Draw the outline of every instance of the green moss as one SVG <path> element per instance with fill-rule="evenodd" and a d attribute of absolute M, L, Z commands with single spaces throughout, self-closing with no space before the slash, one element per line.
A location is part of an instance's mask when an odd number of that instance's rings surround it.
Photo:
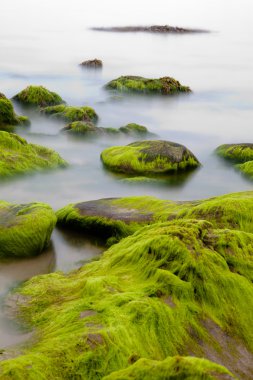
<path fill-rule="evenodd" d="M 131 123 L 119 128 L 120 131 L 126 134 L 137 134 L 144 135 L 148 133 L 148 132 L 147 128 L 141 125 L 133 123 Z"/>
<path fill-rule="evenodd" d="M 146 359 L 141 359 L 127 369 L 115 372 L 108 376 L 104 377 L 104 380 L 149 380 L 153 379 L 158 380 L 204 380 L 235 379 L 235 377 L 227 370 L 223 367 L 219 365 L 204 359 L 189 357 L 184 357 L 176 356 L 167 358 L 163 361 L 157 361 Z"/>
<path fill-rule="evenodd" d="M 56 106 L 46 107 L 42 109 L 42 112 L 48 115 L 52 115 L 56 117 L 58 117 L 64 120 L 69 122 L 80 121 L 86 121 L 92 122 L 90 121 L 95 121 L 99 118 L 93 108 L 85 106 L 81 107 L 76 107 L 64 105 L 58 105 Z"/>
<path fill-rule="evenodd" d="M 64 103 L 63 99 L 57 93 L 49 91 L 49 90 L 42 86 L 29 86 L 14 96 L 13 99 L 22 103 L 26 105 L 36 106 L 43 107 Z"/>
<path fill-rule="evenodd" d="M 169 77 L 165 77 L 157 79 L 150 79 L 137 76 L 122 76 L 110 82 L 106 86 L 107 89 L 113 89 L 124 92 L 125 91 L 145 93 L 159 93 L 169 95 L 167 94 L 172 94 L 180 92 L 191 92 L 190 88 L 186 86 L 182 86 L 178 81 L 173 78 Z"/>
<path fill-rule="evenodd" d="M 231 162 L 235 165 L 235 168 L 239 170 L 244 174 L 250 178 L 253 179 L 253 144 L 248 143 L 244 143 L 242 144 L 225 144 L 220 146 L 216 149 L 216 153 L 221 157 Z"/>
<path fill-rule="evenodd" d="M 13 106 L 10 100 L 6 98 L 3 94 L 0 94 L 0 130 L 12 131 L 16 125 L 30 125 L 30 121 L 29 121 L 28 117 L 23 116 L 19 116 L 15 114 Z"/>
<path fill-rule="evenodd" d="M 206 379 L 233 378 L 232 374 L 220 366 L 203 359 L 188 357 L 190 355 L 216 359 L 241 378 L 250 378 L 252 371 L 253 336 L 251 311 L 253 307 L 253 233 L 253 191 L 192 202 L 175 202 L 146 197 L 133 197 L 98 201 L 100 213 L 109 213 L 128 227 L 137 217 L 150 217 L 145 221 L 150 224 L 136 223 L 132 231 L 111 229 L 111 235 L 124 237 L 104 253 L 100 259 L 68 274 L 56 273 L 34 277 L 23 285 L 18 291 L 21 296 L 19 305 L 22 318 L 36 330 L 33 346 L 25 348 L 21 356 L 0 362 L 0 378 L 9 379 L 97 379 L 154 379 Z M 86 202 L 86 208 L 79 204 L 58 212 L 58 217 L 67 223 L 88 211 L 94 216 L 93 224 L 95 229 L 95 203 Z M 249 355 L 247 363 L 238 360 L 242 353 Z"/>
<path fill-rule="evenodd" d="M 50 206 L 42 203 L 36 203 L 17 205 L 1 201 L 0 202 L 0 259 L 7 258 L 27 257 L 34 256 L 42 252 L 43 249 L 48 246 L 53 229 L 56 223 L 56 217 Z"/>
<path fill-rule="evenodd" d="M 98 129 L 100 128 L 95 127 L 95 125 L 91 122 L 80 121 L 76 121 L 69 124 L 61 130 L 64 132 L 66 132 L 76 134 L 96 134 Z"/>
<path fill-rule="evenodd" d="M 0 134 L 0 178 L 17 174 L 26 173 L 36 170 L 47 169 L 55 168 L 61 166 L 66 166 L 66 162 L 54 151 L 45 147 L 33 144 L 28 144 L 26 140 L 14 134 L 1 131 Z"/>
<path fill-rule="evenodd" d="M 188 149 L 181 145 L 175 143 L 157 140 L 152 141 L 145 141 L 137 142 L 124 146 L 113 147 L 105 149 L 101 154 L 101 158 L 105 166 L 109 169 L 113 171 L 125 173 L 152 175 L 153 174 L 165 174 L 171 172 L 183 171 L 195 168 L 200 165 L 196 158 Z"/>

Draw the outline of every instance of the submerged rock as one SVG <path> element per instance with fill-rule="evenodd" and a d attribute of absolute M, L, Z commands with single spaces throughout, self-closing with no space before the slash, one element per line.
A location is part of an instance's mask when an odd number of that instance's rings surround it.
<path fill-rule="evenodd" d="M 21 125 L 30 125 L 30 122 L 28 117 L 24 116 L 19 116 L 15 114 L 12 102 L 8 99 L 6 98 L 4 94 L 0 93 L 0 130 L 12 131 L 14 126 Z"/>
<path fill-rule="evenodd" d="M 102 68 L 103 65 L 102 60 L 96 59 L 84 61 L 79 65 L 86 68 L 93 68 L 95 69 Z"/>
<path fill-rule="evenodd" d="M 205 33 L 209 32 L 207 30 L 197 29 L 186 28 L 169 26 L 170 25 L 154 25 L 150 26 L 131 26 L 109 27 L 94 27 L 90 29 L 97 31 L 119 32 L 144 32 L 153 33 L 172 34 L 177 33 L 175 34 L 194 33 Z"/>
<path fill-rule="evenodd" d="M 36 341 L 25 349 L 21 355 L 13 359 L 0 362 L 0 373 L 3 378 L 37 379 L 66 377 L 92 380 L 97 378 L 120 379 L 230 379 L 235 378 L 250 379 L 253 371 L 253 345 L 252 324 L 253 294 L 252 276 L 253 224 L 253 192 L 237 193 L 195 202 L 174 202 L 148 197 L 136 197 L 114 200 L 117 210 L 110 211 L 110 205 L 98 203 L 99 210 L 91 204 L 88 208 L 89 214 L 102 215 L 97 221 L 98 230 L 103 217 L 115 223 L 115 215 L 122 215 L 121 222 L 132 220 L 131 236 L 122 235 L 123 239 L 109 248 L 100 258 L 69 274 L 59 272 L 35 277 L 25 283 L 17 291 L 22 300 L 20 314 L 31 327 L 35 326 L 38 332 Z M 74 212 L 82 213 L 80 205 L 78 210 L 70 209 L 64 220 L 74 219 Z M 139 223 L 138 214 L 146 216 L 150 211 L 152 218 Z M 214 363 L 198 358 L 204 358 L 226 366 L 227 370 Z M 64 373 L 62 362 L 59 358 L 64 357 Z"/>
<path fill-rule="evenodd" d="M 77 121 L 70 123 L 61 130 L 64 132 L 69 132 L 69 133 L 94 136 L 117 136 L 121 134 L 135 136 L 152 135 L 146 127 L 133 123 L 127 125 L 119 128 L 113 128 L 97 127 L 90 121 Z"/>
<path fill-rule="evenodd" d="M 27 173 L 32 171 L 49 169 L 66 166 L 67 164 L 60 156 L 60 155 L 51 149 L 41 146 L 33 144 L 29 144 L 26 140 L 15 134 L 0 131 L 0 178 L 11 176 L 17 174 Z"/>
<path fill-rule="evenodd" d="M 14 96 L 13 99 L 20 102 L 21 103 L 27 105 L 43 107 L 54 105 L 56 105 L 64 103 L 63 99 L 57 93 L 49 91 L 49 90 L 42 86 L 29 86 Z"/>
<path fill-rule="evenodd" d="M 235 168 L 239 170 L 247 176 L 253 179 L 253 144 L 251 143 L 243 143 L 239 144 L 225 144 L 220 146 L 216 149 L 216 153 L 221 157 L 229 161 L 234 164 Z"/>
<path fill-rule="evenodd" d="M 101 154 L 102 161 L 107 168 L 113 171 L 129 174 L 144 174 L 148 175 L 164 174 L 173 172 L 184 171 L 198 167 L 200 164 L 196 157 L 184 146 L 173 142 L 159 140 L 147 141 L 134 142 L 126 146 L 118 146 L 105 149 Z"/>
<path fill-rule="evenodd" d="M 180 82 L 170 77 L 164 77 L 157 79 L 151 79 L 138 76 L 122 76 L 114 80 L 113 80 L 106 85 L 106 88 L 116 90 L 123 92 L 149 93 L 158 93 L 165 95 L 169 95 L 181 92 L 190 92 L 190 87 L 181 85 Z"/>
<path fill-rule="evenodd" d="M 42 203 L 34 203 L 18 205 L 0 201 L 0 259 L 27 257 L 38 255 L 48 246 L 51 236 L 51 234 L 56 223 L 56 217 L 51 207 Z"/>
<path fill-rule="evenodd" d="M 97 121 L 98 117 L 95 111 L 92 107 L 85 106 L 79 107 L 70 106 L 66 105 L 55 105 L 57 106 L 52 106 L 46 107 L 41 110 L 44 114 L 49 115 L 60 118 L 64 120 L 69 122 L 80 121 L 84 121 L 88 122 L 93 121 L 93 122 Z"/>

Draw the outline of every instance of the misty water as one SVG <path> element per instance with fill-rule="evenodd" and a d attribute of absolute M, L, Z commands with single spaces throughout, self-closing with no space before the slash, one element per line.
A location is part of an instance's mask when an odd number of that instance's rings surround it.
<path fill-rule="evenodd" d="M 223 143 L 252 142 L 253 92 L 253 50 L 252 1 L 219 0 L 158 0 L 154 2 L 126 0 L 97 2 L 84 0 L 62 1 L 9 0 L 1 5 L 0 40 L 0 91 L 10 98 L 29 84 L 41 85 L 59 93 L 69 105 L 88 105 L 94 107 L 99 117 L 98 126 L 117 128 L 131 122 L 144 125 L 159 138 L 184 144 L 195 154 L 202 164 L 201 168 L 185 177 L 159 184 L 149 183 L 130 184 L 122 181 L 122 176 L 117 176 L 105 170 L 100 160 L 100 153 L 104 148 L 114 145 L 123 145 L 133 142 L 133 138 L 122 137 L 90 140 L 77 138 L 61 133 L 64 123 L 15 104 L 17 113 L 29 116 L 32 122 L 31 127 L 20 128 L 15 131 L 29 141 L 55 149 L 69 164 L 68 168 L 17 177 L 0 181 L 0 200 L 20 203 L 39 201 L 48 203 L 55 209 L 70 203 L 108 197 L 139 195 L 150 195 L 165 199 L 180 200 L 200 199 L 227 193 L 252 189 L 252 182 L 214 155 L 214 148 Z M 86 238 L 56 230 L 52 238 L 52 247 L 38 258 L 0 265 L 0 294 L 2 302 L 9 289 L 36 274 L 58 270 L 69 271 L 101 253 L 102 247 Z M 104 89 L 105 83 L 121 75 L 139 75 L 149 77 L 173 76 L 194 91 L 190 94 L 177 96 L 114 95 Z M 95 26 L 144 25 L 156 24 L 208 29 L 212 33 L 176 35 L 167 35 L 143 33 L 120 33 L 98 32 L 88 29 Z M 23 334 L 1 314 L 0 319 L 0 349 L 23 340 Z M 82 70 L 78 64 L 84 60 L 94 58 L 103 59 L 103 69 L 99 71 Z"/>

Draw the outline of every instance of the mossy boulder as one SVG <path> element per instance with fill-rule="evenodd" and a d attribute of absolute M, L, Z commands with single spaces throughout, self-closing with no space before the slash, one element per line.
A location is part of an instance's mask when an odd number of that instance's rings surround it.
<path fill-rule="evenodd" d="M 53 229 L 56 223 L 56 217 L 51 207 L 42 203 L 34 203 L 18 205 L 2 201 L 0 201 L 0 259 L 12 258 L 29 257 L 34 256 L 39 254 L 48 246 Z"/>
<path fill-rule="evenodd" d="M 134 142 L 126 146 L 118 146 L 107 148 L 101 154 L 102 161 L 107 168 L 113 171 L 129 174 L 149 175 L 166 174 L 181 171 L 186 171 L 197 167 L 201 164 L 199 162 L 192 152 L 182 145 L 172 142 L 159 140 Z"/>
<path fill-rule="evenodd" d="M 253 144 L 249 143 L 243 143 L 239 144 L 225 144 L 220 146 L 216 149 L 216 153 L 221 157 L 229 161 L 234 164 L 236 168 L 246 175 L 252 179 L 253 179 Z"/>
<path fill-rule="evenodd" d="M 149 133 L 147 128 L 144 126 L 134 123 L 130 123 L 126 125 L 119 128 L 120 132 L 125 133 L 123 134 L 134 135 L 145 135 Z"/>
<path fill-rule="evenodd" d="M 106 88 L 116 90 L 123 92 L 149 93 L 156 93 L 160 94 L 167 95 L 183 92 L 183 93 L 191 91 L 189 87 L 181 85 L 180 82 L 170 77 L 164 77 L 157 79 L 151 79 L 138 76 L 122 76 L 113 80 L 106 85 Z"/>
<path fill-rule="evenodd" d="M 30 125 L 30 122 L 27 116 L 18 116 L 14 111 L 13 105 L 11 101 L 5 97 L 5 95 L 0 93 L 0 130 L 12 131 L 14 126 L 21 125 Z"/>
<path fill-rule="evenodd" d="M 29 144 L 26 140 L 15 134 L 4 132 L 6 131 L 0 131 L 0 178 L 11 176 L 17 174 L 28 173 L 32 171 L 50 169 L 67 166 L 66 162 L 54 151 L 45 147 L 33 144 Z"/>
<path fill-rule="evenodd" d="M 70 123 L 60 131 L 65 132 L 67 132 L 72 134 L 87 135 L 96 135 L 101 133 L 101 128 L 96 127 L 92 122 L 86 121 L 76 121 Z"/>
<path fill-rule="evenodd" d="M 42 86 L 34 86 L 32 85 L 27 87 L 23 90 L 14 96 L 13 99 L 25 105 L 44 107 L 49 106 L 56 105 L 64 103 L 63 99 L 57 93 L 50 91 L 44 87 Z"/>
<path fill-rule="evenodd" d="M 102 60 L 96 58 L 92 60 L 87 60 L 82 62 L 80 65 L 82 67 L 96 69 L 101 69 L 103 65 Z"/>
<path fill-rule="evenodd" d="M 153 379 L 158 380 L 227 380 L 237 379 L 228 370 L 221 366 L 208 360 L 191 357 L 186 357 L 177 356 L 173 357 L 169 357 L 162 361 L 158 361 L 147 359 L 141 359 L 131 366 L 123 370 L 114 372 L 111 374 L 103 378 L 103 380 L 149 380 Z"/>
<path fill-rule="evenodd" d="M 125 208 L 136 218 L 136 214 L 151 212 L 153 221 L 147 219 L 147 225 L 139 224 L 131 234 L 110 247 L 100 258 L 69 274 L 57 273 L 34 277 L 17 290 L 20 314 L 30 326 L 36 328 L 37 337 L 32 346 L 26 348 L 20 356 L 0 362 L 0 374 L 1 378 L 52 379 L 68 379 L 77 377 L 81 379 L 144 379 L 163 378 L 174 379 L 251 379 L 253 370 L 253 342 L 252 321 L 253 295 L 253 264 L 252 260 L 253 240 L 253 191 L 192 202 L 175 202 L 143 197 L 128 198 L 115 200 L 118 210 Z"/>
<path fill-rule="evenodd" d="M 64 121 L 71 122 L 80 121 L 93 122 L 97 121 L 98 117 L 95 111 L 92 107 L 85 106 L 79 107 L 70 106 L 66 105 L 59 105 L 55 106 L 52 106 L 46 107 L 41 110 L 44 114 L 52 116 L 57 117 L 64 120 Z"/>

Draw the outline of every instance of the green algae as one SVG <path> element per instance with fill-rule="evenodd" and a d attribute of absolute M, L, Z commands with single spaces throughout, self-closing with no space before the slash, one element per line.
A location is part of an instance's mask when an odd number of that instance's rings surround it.
<path fill-rule="evenodd" d="M 141 359 L 127 369 L 115 372 L 105 377 L 104 380 L 148 380 L 152 379 L 161 380 L 213 380 L 218 380 L 223 378 L 228 380 L 236 378 L 233 375 L 223 367 L 204 359 L 189 357 L 183 357 L 177 356 L 175 357 L 169 357 L 162 361 L 157 361 L 146 359 Z"/>
<path fill-rule="evenodd" d="M 96 127 L 91 120 L 96 121 L 96 117 L 92 118 L 92 114 L 89 116 L 84 116 L 84 121 L 74 121 L 70 123 L 61 131 L 75 134 L 79 134 L 95 136 L 117 136 L 120 134 L 128 135 L 141 136 L 148 134 L 150 134 L 146 127 L 133 123 L 117 129 L 109 127 Z M 49 109 L 49 114 L 52 108 L 57 108 L 55 107 L 47 107 L 42 111 Z M 58 108 L 62 106 L 57 106 Z M 57 112 L 56 116 L 59 114 Z"/>
<path fill-rule="evenodd" d="M 170 142 L 158 140 L 149 141 L 143 141 L 132 143 L 126 146 L 119 146 L 107 148 L 101 154 L 101 158 L 104 165 L 109 169 L 116 172 L 129 174 L 150 175 L 164 174 L 173 172 L 184 171 L 198 167 L 200 164 L 195 156 L 186 148 L 182 145 Z"/>
<path fill-rule="evenodd" d="M 8 99 L 2 94 L 0 94 L 0 130 L 11 131 L 13 131 L 14 127 L 19 125 L 23 125 L 25 126 L 30 125 L 30 121 L 28 117 L 24 116 L 19 116 L 15 114 L 12 102 Z"/>
<path fill-rule="evenodd" d="M 54 151 L 45 147 L 33 144 L 29 144 L 26 140 L 15 134 L 0 131 L 0 178 L 12 176 L 18 174 L 26 173 L 37 170 L 47 169 L 51 169 L 59 167 L 63 167 L 67 165 L 65 161 Z"/>
<path fill-rule="evenodd" d="M 64 120 L 70 122 L 80 121 L 93 122 L 97 121 L 98 117 L 95 111 L 92 107 L 85 106 L 79 107 L 70 106 L 66 105 L 58 105 L 54 106 L 44 107 L 41 111 L 47 115 L 55 116 Z"/>
<path fill-rule="evenodd" d="M 56 105 L 64 103 L 63 99 L 57 93 L 50 91 L 44 87 L 42 86 L 34 86 L 32 85 L 27 87 L 23 90 L 14 96 L 13 99 L 25 105 L 36 106 L 43 107 Z"/>
<path fill-rule="evenodd" d="M 36 203 L 17 205 L 6 202 L 0 201 L 0 259 L 27 257 L 38 255 L 49 245 L 51 234 L 56 223 L 56 216 L 50 206 L 42 203 Z"/>
<path fill-rule="evenodd" d="M 226 144 L 219 146 L 216 150 L 216 154 L 234 164 L 235 168 L 239 170 L 244 174 L 250 178 L 253 179 L 253 144 L 247 143 L 243 143 L 241 144 Z"/>
<path fill-rule="evenodd" d="M 107 379 L 152 378 L 154 370 L 158 379 L 165 371 L 167 378 L 214 379 L 234 377 L 226 369 L 202 359 L 185 357 L 190 355 L 212 359 L 214 353 L 218 354 L 219 361 L 233 373 L 243 379 L 252 374 L 253 341 L 251 312 L 253 305 L 252 275 L 253 271 L 253 192 L 246 192 L 191 202 L 172 202 L 149 197 L 133 197 L 110 200 L 113 207 L 118 207 L 118 211 L 131 210 L 135 219 L 137 214 L 148 218 L 145 225 L 136 222 L 132 231 L 123 232 L 120 241 L 109 248 L 98 260 L 68 274 L 56 273 L 34 277 L 17 290 L 22 297 L 19 305 L 22 318 L 37 330 L 33 346 L 24 350 L 19 357 L 0 362 L 0 378 L 7 379 L 101 379 L 107 375 Z M 66 224 L 75 217 L 62 210 L 56 213 L 60 221 L 64 216 Z M 249 367 L 242 361 L 238 361 L 243 349 L 249 356 Z M 99 210 L 108 209 L 108 205 L 100 201 Z M 69 213 L 78 212 L 76 205 L 69 207 Z M 112 236 L 119 236 L 119 230 L 111 229 Z M 128 227 L 132 227 L 129 222 L 122 222 Z M 93 203 L 90 208 L 95 216 Z M 98 217 L 97 228 L 100 222 Z"/>
<path fill-rule="evenodd" d="M 181 92 L 190 92 L 190 87 L 181 85 L 178 81 L 173 78 L 169 77 L 165 77 L 157 79 L 151 79 L 138 76 L 122 76 L 110 82 L 106 85 L 106 89 L 112 89 L 117 90 L 123 92 L 150 93 L 158 93 L 166 95 L 173 94 Z"/>

